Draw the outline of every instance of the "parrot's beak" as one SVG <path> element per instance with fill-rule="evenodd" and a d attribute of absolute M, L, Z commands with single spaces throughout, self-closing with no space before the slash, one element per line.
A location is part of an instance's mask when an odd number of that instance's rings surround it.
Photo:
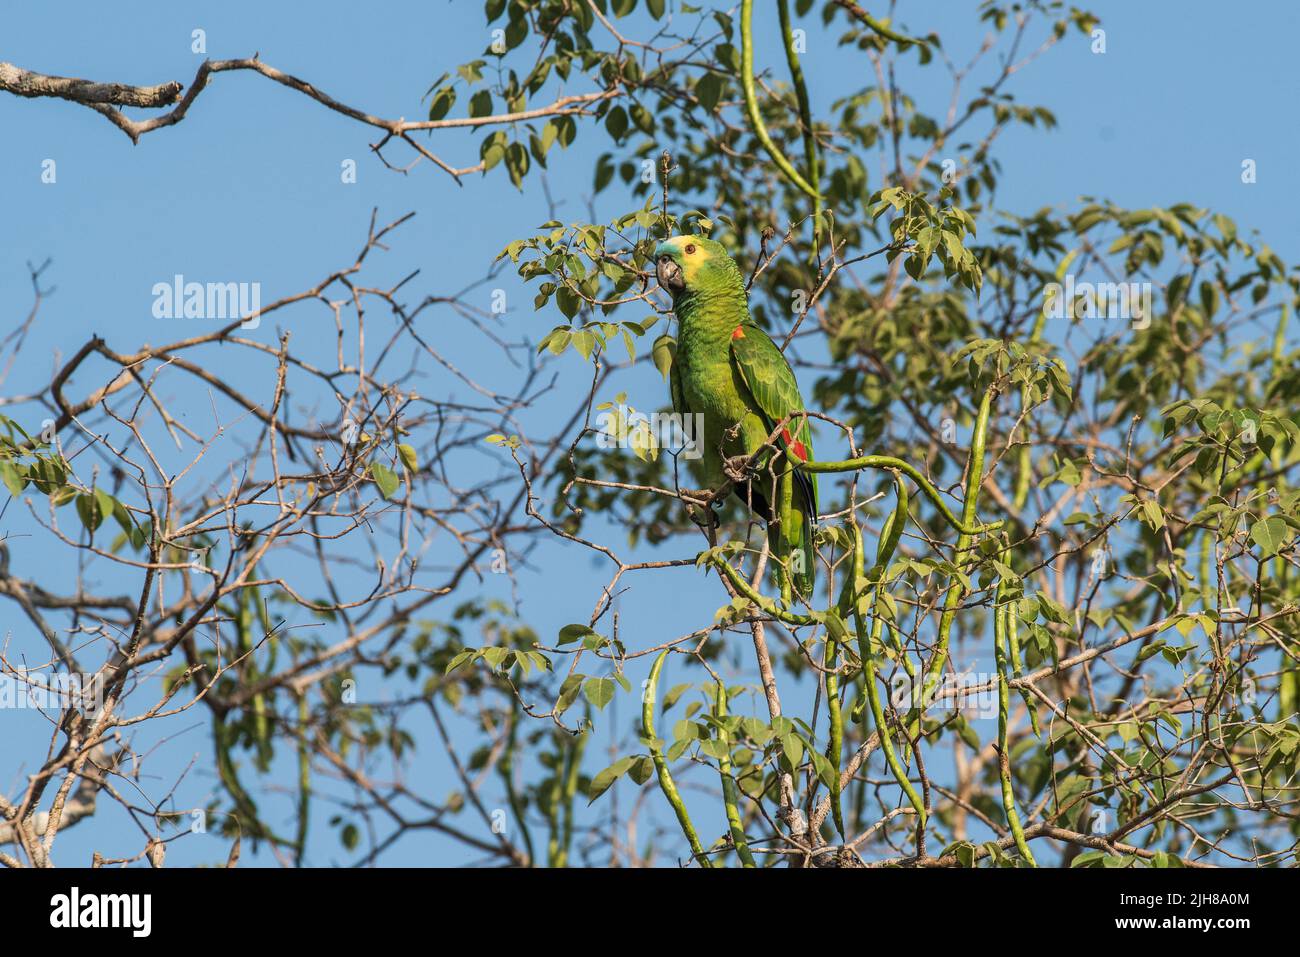
<path fill-rule="evenodd" d="M 680 267 L 669 255 L 663 255 L 658 258 L 656 271 L 657 279 L 662 287 L 675 297 L 685 290 L 685 281 Z"/>

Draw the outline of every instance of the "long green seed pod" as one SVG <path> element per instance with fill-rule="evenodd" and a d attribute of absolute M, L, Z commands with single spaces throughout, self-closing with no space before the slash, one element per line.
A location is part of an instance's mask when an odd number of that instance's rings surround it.
<path fill-rule="evenodd" d="M 740 29 L 742 45 L 741 84 L 744 96 L 747 115 L 754 133 L 777 167 L 793 185 L 812 198 L 820 202 L 820 193 L 806 181 L 784 155 L 769 134 L 759 111 L 753 72 L 753 47 L 752 36 L 753 0 L 742 0 Z"/>
<path fill-rule="evenodd" d="M 842 585 L 837 606 L 843 618 L 848 619 L 858 598 L 858 590 L 866 580 L 864 568 L 864 551 L 861 533 L 855 514 L 851 513 L 849 525 L 852 543 L 849 554 L 849 567 Z"/>
<path fill-rule="evenodd" d="M 842 840 L 847 839 L 842 810 L 840 777 L 843 745 L 843 721 L 839 697 L 838 658 L 839 643 L 829 628 L 826 633 L 823 666 L 825 673 L 825 685 L 828 708 L 829 730 L 827 754 L 834 771 L 830 784 L 830 792 L 833 820 Z"/>
<path fill-rule="evenodd" d="M 247 680 L 254 681 L 259 674 L 253 654 L 254 648 L 253 634 L 255 609 L 260 605 L 257 586 L 243 586 L 235 595 L 238 612 L 235 622 L 240 656 L 244 658 L 242 666 Z M 269 769 L 272 753 L 269 722 L 264 695 L 257 693 L 252 698 L 251 705 L 253 734 L 256 750 L 256 763 L 259 769 L 264 772 Z"/>
<path fill-rule="evenodd" d="M 555 756 L 555 773 L 551 780 L 545 805 L 548 828 L 547 859 L 549 868 L 561 867 L 564 863 L 561 841 L 560 808 L 562 801 L 563 773 L 563 753 L 562 746 L 557 740 Z"/>
<path fill-rule="evenodd" d="M 878 591 L 880 580 L 893 558 L 910 514 L 907 489 L 899 472 L 894 473 L 896 505 L 884 525 L 877 546 L 875 563 L 869 573 L 864 573 L 865 560 L 862 536 L 856 518 L 852 519 L 853 543 L 851 569 L 841 593 L 840 608 L 845 615 L 854 614 L 864 668 L 864 681 L 870 712 L 892 772 L 905 791 L 912 788 L 885 732 L 883 710 L 875 684 L 875 667 L 871 649 L 879 643 L 880 633 L 878 626 L 867 648 L 861 648 L 863 629 L 857 589 L 868 581 Z M 827 673 L 827 689 L 832 725 L 832 760 L 836 772 L 831 794 L 836 826 L 844 837 L 839 779 L 842 726 L 838 697 L 838 681 L 834 675 Z M 915 668 L 902 649 L 901 642 L 896 642 L 896 650 L 909 675 L 914 676 Z M 912 790 L 908 796 L 924 820 L 924 809 Z M 834 645 L 832 635 L 828 632 L 827 656 L 829 661 Z M 865 736 L 869 734 L 865 711 L 862 716 Z M 836 734 L 837 722 L 840 736 L 837 743 Z"/>
<path fill-rule="evenodd" d="M 817 624 L 821 621 L 820 617 L 789 612 L 756 590 L 745 577 L 741 574 L 722 557 L 716 554 L 705 554 L 700 559 L 715 565 L 727 578 L 734 588 L 758 607 L 767 615 L 789 625 L 798 626 L 807 626 Z"/>
<path fill-rule="evenodd" d="M 1272 344 L 1270 359 L 1271 363 L 1272 377 L 1277 380 L 1286 370 L 1285 357 L 1286 333 L 1289 316 L 1289 306 L 1284 302 L 1280 308 L 1278 320 Z"/>
<path fill-rule="evenodd" d="M 572 842 L 573 824 L 573 809 L 577 793 L 580 770 L 587 740 L 587 733 L 582 733 L 570 745 L 563 788 L 559 842 L 559 867 L 566 867 Z"/>
<path fill-rule="evenodd" d="M 991 386 L 984 394 L 979 405 L 968 458 L 966 486 L 963 507 L 963 522 L 968 526 L 974 522 L 983 475 L 987 431 L 994 392 Z M 966 595 L 966 590 L 959 580 L 954 578 L 947 593 L 939 624 L 937 645 L 926 675 L 926 686 L 937 686 L 947 660 L 950 637 L 957 610 Z M 971 543 L 971 535 L 964 532 L 959 536 L 956 548 L 956 561 L 960 564 Z"/>
<path fill-rule="evenodd" d="M 1019 641 L 1017 616 L 1014 608 L 1009 607 L 1006 613 L 1007 634 L 1010 650 L 1011 661 L 1014 677 L 1019 678 L 1023 673 L 1023 661 Z M 1019 686 L 1019 692 L 1026 707 L 1034 734 L 1041 737 L 1041 730 L 1037 715 L 1037 703 L 1026 686 Z"/>
<path fill-rule="evenodd" d="M 822 209 L 822 200 L 820 192 L 820 172 L 816 141 L 813 130 L 809 96 L 798 53 L 795 46 L 789 10 L 788 0 L 778 0 L 778 15 L 789 68 L 799 108 L 808 180 L 813 190 L 814 211 L 813 234 L 815 240 L 821 227 Z"/>
<path fill-rule="evenodd" d="M 917 44 L 923 46 L 929 45 L 925 40 L 905 36 L 892 30 L 874 18 L 866 11 L 857 6 L 848 11 L 874 32 L 885 38 L 893 41 L 902 45 L 910 45 Z"/>
<path fill-rule="evenodd" d="M 725 745 L 718 760 L 726 814 L 733 843 L 743 866 L 749 868 L 756 867 L 753 855 L 748 845 L 739 811 L 738 789 L 731 773 L 730 746 L 730 736 L 720 725 L 719 734 Z M 728 713 L 728 699 L 725 684 L 718 681 L 715 714 L 719 720 L 726 718 Z"/>
<path fill-rule="evenodd" d="M 896 504 L 885 524 L 878 544 L 875 563 L 868 575 L 869 580 L 878 588 L 880 580 L 887 571 L 895 553 L 910 515 L 910 507 L 906 486 L 899 473 L 894 472 Z M 906 653 L 901 640 L 894 629 L 890 629 L 893 647 L 898 658 L 910 678 L 916 678 L 916 667 Z"/>
<path fill-rule="evenodd" d="M 1005 630 L 1009 648 L 1010 664 L 1014 677 L 1018 678 L 1023 674 L 1024 666 L 1019 641 L 1019 625 L 1016 610 L 1009 600 L 1010 590 L 1004 582 L 999 581 L 996 592 L 996 601 L 999 607 L 1005 603 Z M 1037 714 L 1038 704 L 1027 687 L 1021 685 L 1018 689 L 1027 711 L 1035 736 L 1042 736 Z M 1004 548 L 1000 560 L 1011 569 L 1014 565 L 1009 548 Z"/>
<path fill-rule="evenodd" d="M 833 608 L 824 614 L 826 629 L 823 665 L 828 712 L 828 740 L 825 752 L 832 769 L 828 784 L 833 821 L 842 841 L 848 840 L 842 806 L 842 785 L 841 774 L 844 736 L 843 732 L 844 720 L 840 698 L 839 653 L 841 642 L 848 639 L 848 629 L 840 615 Z M 860 531 L 854 521 L 854 548 L 853 566 L 860 580 L 862 546 Z"/>
<path fill-rule="evenodd" d="M 999 677 L 998 684 L 999 711 L 998 718 L 998 748 L 1002 801 L 1007 822 L 1021 856 L 1034 868 L 1037 864 L 1030 850 L 1016 809 L 1010 771 L 1008 749 L 1008 725 L 1009 697 L 1007 649 L 1007 616 L 1011 614 L 1009 605 L 1001 603 L 995 605 L 995 655 Z M 998 591 L 1003 593 L 1004 587 L 1000 582 Z"/>
<path fill-rule="evenodd" d="M 1217 606 L 1217 585 L 1214 581 L 1214 565 L 1212 556 L 1214 551 L 1214 535 L 1208 528 L 1201 537 L 1199 573 L 1201 593 L 1201 600 L 1204 610 L 1214 610 Z"/>
<path fill-rule="evenodd" d="M 1026 505 L 1032 476 L 1032 464 L 1029 444 L 1019 447 L 1017 458 L 1017 471 L 1013 495 L 1013 507 L 1018 515 Z M 1046 310 L 1040 310 L 1029 338 L 1030 344 L 1037 344 L 1040 340 L 1045 326 Z M 1027 382 L 1021 389 L 1022 407 L 1028 405 L 1030 394 L 1030 387 Z"/>
<path fill-rule="evenodd" d="M 306 740 L 306 731 L 310 718 L 310 709 L 306 695 L 299 693 L 298 698 L 298 706 L 297 711 L 300 734 L 297 748 L 298 768 L 298 782 L 297 827 L 294 844 L 296 862 L 301 867 L 304 859 L 309 823 L 312 791 L 311 784 L 311 753 Z"/>
<path fill-rule="evenodd" d="M 779 570 L 778 574 L 782 604 L 787 608 L 791 606 L 793 601 L 793 581 L 794 573 L 790 565 L 792 554 L 786 534 L 785 522 L 778 525 L 777 538 L 779 545 L 776 556 L 779 562 Z M 793 494 L 793 475 L 788 471 L 781 474 L 777 480 L 777 493 L 774 514 L 778 516 L 790 516 Z"/>
<path fill-rule="evenodd" d="M 536 866 L 535 852 L 531 834 L 526 822 L 523 803 L 514 782 L 514 762 L 517 751 L 518 712 L 511 711 L 507 713 L 509 722 L 505 747 L 498 765 L 498 772 L 501 776 L 515 823 L 524 842 L 528 858 L 529 866 Z"/>
<path fill-rule="evenodd" d="M 655 660 L 652 666 L 645 690 L 642 707 L 643 730 L 657 774 L 660 787 L 674 812 L 694 857 L 704 867 L 713 867 L 712 862 L 705 854 L 681 796 L 671 776 L 655 731 L 654 722 L 654 712 L 657 684 L 663 663 L 671 649 L 664 649 Z"/>
<path fill-rule="evenodd" d="M 973 513 L 964 520 L 958 519 L 944 500 L 937 488 L 915 467 L 903 460 L 892 456 L 869 455 L 847 460 L 827 461 L 812 461 L 799 465 L 804 471 L 812 473 L 835 473 L 855 471 L 868 468 L 901 471 L 914 481 L 929 500 L 934 504 L 945 521 L 959 533 L 969 536 L 995 530 L 1003 526 L 1004 522 L 1000 520 L 992 523 L 979 524 L 974 521 Z M 982 434 L 979 440 L 982 466 L 984 440 Z M 983 419 L 987 425 L 987 413 Z"/>
<path fill-rule="evenodd" d="M 895 472 L 894 479 L 895 485 L 896 505 L 882 529 L 881 537 L 878 543 L 875 563 L 868 577 L 875 583 L 883 576 L 892 560 L 899 544 L 907 522 L 910 516 L 910 506 L 906 487 L 900 475 Z"/>
<path fill-rule="evenodd" d="M 926 825 L 926 816 L 924 803 L 908 778 L 906 770 L 896 754 L 886 722 L 876 682 L 876 672 L 873 648 L 880 643 L 883 620 L 877 615 L 869 638 L 860 612 L 855 609 L 854 615 L 859 644 L 859 652 L 863 665 L 864 680 L 870 712 L 881 748 L 885 755 L 888 766 L 916 812 L 923 830 Z M 864 737 L 870 736 L 871 729 L 863 715 Z"/>

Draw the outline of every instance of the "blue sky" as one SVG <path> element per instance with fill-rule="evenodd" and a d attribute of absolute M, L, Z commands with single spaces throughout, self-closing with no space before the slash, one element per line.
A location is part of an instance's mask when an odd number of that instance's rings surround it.
<path fill-rule="evenodd" d="M 422 292 L 453 292 L 483 273 L 500 248 L 549 217 L 537 178 L 517 192 L 500 171 L 459 186 L 425 164 L 406 177 L 385 169 L 369 152 L 376 133 L 251 73 L 215 76 L 184 122 L 133 144 L 103 118 L 68 102 L 0 97 L 0 218 L 6 237 L 0 256 L 0 335 L 25 316 L 31 299 L 25 262 L 53 258 L 45 282 L 57 286 L 1 394 L 14 396 L 41 386 L 58 354 L 65 358 L 95 333 L 123 352 L 168 337 L 150 314 L 150 288 L 175 274 L 261 281 L 264 301 L 307 288 L 353 260 L 373 207 L 383 220 L 418 211 L 374 269 L 391 282 L 419 267 Z M 1278 106 L 1298 99 L 1300 76 L 1278 66 L 1292 61 L 1300 8 L 1280 0 L 1240 6 L 1199 2 L 1103 0 L 1086 6 L 1101 16 L 1108 50 L 1100 56 L 1076 33 L 1012 79 L 1018 101 L 1049 106 L 1061 125 L 1053 132 L 1013 128 L 999 140 L 1001 207 L 1024 213 L 1093 194 L 1132 208 L 1186 201 L 1225 213 L 1265 237 L 1286 263 L 1300 258 L 1290 162 L 1300 153 L 1300 130 Z M 79 0 L 59 5 L 10 4 L 0 57 L 40 72 L 144 84 L 191 80 L 202 57 L 191 52 L 191 30 L 202 27 L 213 59 L 252 55 L 315 83 L 338 100 L 386 117 L 423 115 L 422 94 L 438 75 L 479 54 L 489 40 L 479 0 L 359 5 L 331 0 L 311 5 L 309 16 L 280 5 L 233 0 L 195 12 L 170 4 L 133 4 L 129 12 Z M 587 617 L 606 570 L 549 543 L 520 581 L 521 613 L 543 634 Z M 627 595 L 623 614 L 645 632 L 623 635 L 636 648 L 695 626 L 722 603 L 716 584 L 687 572 L 663 585 Z M 955 61 L 967 60 L 984 35 L 968 3 L 903 4 L 900 20 L 913 34 L 940 30 Z M 603 134 L 581 136 L 574 150 L 553 154 L 548 181 L 563 218 L 582 216 Z M 860 61 L 835 49 L 815 49 L 804 60 L 815 109 L 824 117 L 835 97 L 859 83 Z M 531 294 L 507 273 L 509 335 L 538 338 L 559 320 L 558 314 L 532 315 Z M 204 726 L 195 718 L 161 761 L 160 774 L 209 757 Z M 931 113 L 947 104 L 948 86 L 940 71 L 905 69 L 900 79 Z M 418 864 L 448 860 L 446 842 L 420 833 L 397 847 L 384 862 Z M 563 385 L 551 409 L 571 407 L 588 380 L 571 352 L 554 363 Z M 438 746 L 428 739 L 411 777 L 439 795 L 453 788 L 445 767 L 428 759 Z M 73 861 L 110 841 L 99 823 L 73 828 L 59 840 Z M 499 364 L 468 337 L 450 349 L 470 374 L 499 374 Z M 476 160 L 476 142 L 468 135 L 445 132 L 433 141 L 438 152 L 457 166 Z M 67 555 L 33 539 L 15 540 L 13 551 L 29 567 L 66 561 Z M 662 400 L 655 375 L 646 369 L 626 379 L 626 388 L 647 407 Z M 760 18 L 759 63 L 781 67 L 774 25 Z M 339 858 L 336 836 L 320 828 L 310 862 L 324 865 Z M 624 212 L 633 203 L 615 186 L 597 201 L 598 216 Z M 181 843 L 174 850 L 177 863 L 220 859 L 225 852 Z M 302 312 L 286 326 L 301 342 L 318 333 L 319 314 Z M 197 774 L 177 806 L 202 803 L 210 783 Z M 8 605 L 2 630 L 25 642 L 28 624 Z M 14 735 L 0 731 L 0 769 L 15 770 Z M 456 382 L 436 375 L 421 389 L 442 396 L 456 395 Z M 340 162 L 357 160 L 357 184 L 340 183 Z M 1241 183 L 1242 160 L 1257 161 L 1258 182 Z M 42 162 L 57 162 L 57 184 L 41 183 Z M 13 508 L 0 523 L 0 533 L 21 531 Z M 604 750 L 612 721 L 607 717 L 592 748 Z M 483 593 L 510 598 L 501 583 L 488 581 Z M 0 778 L 6 794 L 17 788 L 21 775 Z M 815 22 L 808 25 L 812 41 L 827 43 Z M 632 708 L 622 707 L 617 718 L 628 726 Z M 246 370 L 220 370 L 235 382 Z M 77 394 L 97 383 L 79 378 Z"/>

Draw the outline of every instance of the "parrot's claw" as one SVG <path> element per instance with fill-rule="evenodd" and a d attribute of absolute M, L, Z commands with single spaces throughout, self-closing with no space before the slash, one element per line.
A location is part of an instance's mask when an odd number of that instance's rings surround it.
<path fill-rule="evenodd" d="M 717 503 L 712 507 L 703 506 L 697 503 L 709 500 L 712 494 L 709 490 L 680 490 L 687 498 L 686 504 L 689 517 L 698 525 L 705 528 L 717 527 L 719 520 L 715 510 Z"/>
<path fill-rule="evenodd" d="M 678 488 L 679 497 L 686 503 L 688 507 L 700 507 L 711 499 L 713 494 L 712 490 L 706 489 L 692 489 Z"/>
<path fill-rule="evenodd" d="M 750 469 L 750 460 L 748 456 L 740 455 L 723 459 L 723 471 L 727 478 L 734 483 L 740 484 L 748 480 Z"/>

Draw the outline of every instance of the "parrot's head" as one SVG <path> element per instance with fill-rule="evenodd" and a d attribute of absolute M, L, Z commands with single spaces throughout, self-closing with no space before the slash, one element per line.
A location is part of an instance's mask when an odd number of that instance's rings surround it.
<path fill-rule="evenodd" d="M 710 289 L 726 289 L 743 281 L 738 268 L 720 243 L 701 236 L 682 235 L 663 240 L 655 250 L 656 275 L 661 286 L 669 292 L 675 302 L 684 295 L 697 293 Z"/>

